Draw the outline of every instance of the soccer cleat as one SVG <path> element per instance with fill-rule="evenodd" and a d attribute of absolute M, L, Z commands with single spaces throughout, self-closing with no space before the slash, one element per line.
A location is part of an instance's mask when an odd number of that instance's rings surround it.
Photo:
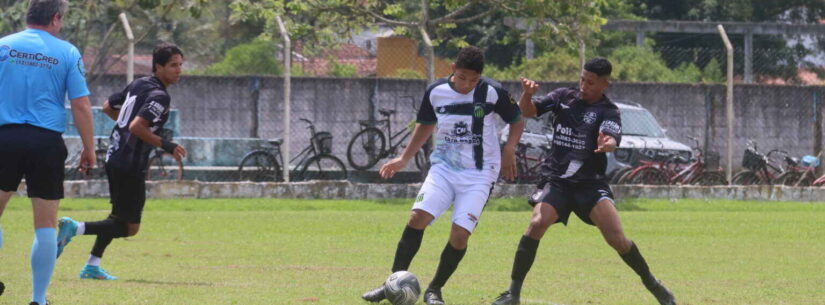
<path fill-rule="evenodd" d="M 80 278 L 83 279 L 109 280 L 117 280 L 117 277 L 111 275 L 106 271 L 102 268 L 98 266 L 94 266 L 86 265 L 80 274 Z"/>
<path fill-rule="evenodd" d="M 653 279 L 655 281 L 648 282 L 644 282 L 645 287 L 655 296 L 658 301 L 660 305 L 676 305 L 675 297 L 673 295 L 664 285 L 662 285 L 661 281 Z"/>
<path fill-rule="evenodd" d="M 32 301 L 34 302 L 29 303 L 29 305 L 39 305 L 41 304 L 37 304 L 39 303 Z M 48 301 L 47 300 L 46 304 L 43 305 L 49 305 Z"/>
<path fill-rule="evenodd" d="M 384 285 L 380 286 L 367 292 L 362 295 L 362 299 L 366 301 L 376 303 L 386 299 L 386 297 L 384 289 Z"/>
<path fill-rule="evenodd" d="M 58 224 L 59 232 L 57 238 L 58 239 L 57 256 L 58 257 L 61 255 L 65 247 L 71 240 L 75 236 L 77 231 L 78 223 L 70 218 L 68 217 L 63 217 L 59 219 L 59 226 Z"/>
<path fill-rule="evenodd" d="M 0 295 L 1 297 L 5 289 L 5 286 L 3 282 L 1 280 L 0 283 Z"/>
<path fill-rule="evenodd" d="M 440 289 L 438 289 L 428 288 L 425 292 L 424 296 L 424 300 L 427 305 L 444 305 L 445 303 L 443 300 Z"/>
<path fill-rule="evenodd" d="M 491 304 L 494 305 L 519 305 L 520 301 L 519 296 L 512 294 L 509 290 L 504 292 Z"/>

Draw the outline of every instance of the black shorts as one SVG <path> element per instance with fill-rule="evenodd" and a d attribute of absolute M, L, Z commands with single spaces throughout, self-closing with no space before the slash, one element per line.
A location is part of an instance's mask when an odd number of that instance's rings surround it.
<path fill-rule="evenodd" d="M 568 219 L 571 212 L 573 212 L 584 222 L 591 225 L 595 225 L 589 217 L 590 212 L 597 203 L 603 199 L 608 199 L 613 202 L 614 198 L 611 188 L 605 181 L 581 182 L 572 182 L 559 179 L 546 179 L 539 184 L 537 189 L 527 201 L 533 206 L 541 201 L 554 207 L 558 214 L 558 218 L 556 222 L 561 222 L 567 225 Z"/>
<path fill-rule="evenodd" d="M 64 190 L 63 185 L 65 165 L 64 164 L 68 154 L 61 133 L 27 124 L 11 124 L 0 126 L 0 190 L 8 192 L 17 190 L 22 178 L 26 179 L 28 198 L 40 198 L 48 200 L 58 200 L 64 198 Z"/>
<path fill-rule="evenodd" d="M 145 176 L 141 174 L 128 171 L 124 171 L 106 164 L 106 170 L 109 186 L 112 209 L 111 215 L 116 218 L 123 221 L 136 224 L 140 223 L 145 202 L 146 191 L 145 182 Z"/>

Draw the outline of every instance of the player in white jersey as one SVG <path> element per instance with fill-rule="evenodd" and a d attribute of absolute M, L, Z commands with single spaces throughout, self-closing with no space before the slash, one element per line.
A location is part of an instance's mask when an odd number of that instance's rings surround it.
<path fill-rule="evenodd" d="M 518 106 L 506 90 L 502 89 L 500 84 L 482 76 L 484 61 L 482 51 L 475 47 L 466 47 L 459 52 L 456 62 L 452 66 L 453 74 L 429 85 L 422 100 L 412 138 L 403 155 L 391 160 L 380 168 L 381 177 L 389 178 L 404 167 L 433 133 L 436 143 L 431 158 L 432 165 L 413 206 L 410 218 L 397 247 L 392 272 L 407 270 L 421 243 L 425 228 L 453 205 L 452 226 L 449 240 L 443 251 L 435 276 L 424 293 L 425 304 L 444 304 L 441 289 L 455 270 L 466 252 L 468 239 L 475 228 L 494 185 L 500 174 L 507 179 L 513 179 L 516 173 L 515 158 L 515 147 L 522 133 L 524 126 Z M 497 113 L 504 121 L 511 125 L 507 142 L 502 149 L 499 144 L 493 113 Z M 371 302 L 379 302 L 385 298 L 384 286 L 366 292 L 361 298 Z"/>

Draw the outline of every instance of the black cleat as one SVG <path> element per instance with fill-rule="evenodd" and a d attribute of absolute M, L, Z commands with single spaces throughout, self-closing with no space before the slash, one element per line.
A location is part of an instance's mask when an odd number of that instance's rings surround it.
<path fill-rule="evenodd" d="M 2 295 L 5 289 L 5 286 L 3 282 L 1 280 L 0 283 L 0 296 Z"/>
<path fill-rule="evenodd" d="M 673 295 L 659 280 L 655 280 L 651 282 L 645 282 L 644 284 L 647 289 L 655 296 L 658 301 L 660 305 L 676 305 L 675 297 Z"/>
<path fill-rule="evenodd" d="M 378 287 L 367 292 L 362 295 L 362 299 L 366 301 L 376 303 L 386 299 L 384 288 L 383 284 L 382 286 Z"/>
<path fill-rule="evenodd" d="M 440 289 L 438 289 L 428 288 L 425 292 L 424 296 L 424 300 L 427 305 L 444 305 L 445 303 L 442 296 Z"/>
<path fill-rule="evenodd" d="M 491 304 L 494 305 L 519 305 L 520 301 L 519 296 L 512 294 L 509 290 L 504 292 Z"/>
<path fill-rule="evenodd" d="M 30 303 L 28 304 L 30 305 L 40 305 L 36 302 L 32 302 Z M 45 305 L 49 305 L 48 300 Z"/>

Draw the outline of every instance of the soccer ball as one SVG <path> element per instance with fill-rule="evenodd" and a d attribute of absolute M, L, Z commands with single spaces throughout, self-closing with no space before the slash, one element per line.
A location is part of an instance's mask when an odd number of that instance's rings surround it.
<path fill-rule="evenodd" d="M 390 275 L 384 284 L 385 290 L 385 295 L 390 302 L 394 305 L 412 305 L 416 303 L 421 292 L 419 283 L 415 275 L 406 271 L 399 271 Z"/>

